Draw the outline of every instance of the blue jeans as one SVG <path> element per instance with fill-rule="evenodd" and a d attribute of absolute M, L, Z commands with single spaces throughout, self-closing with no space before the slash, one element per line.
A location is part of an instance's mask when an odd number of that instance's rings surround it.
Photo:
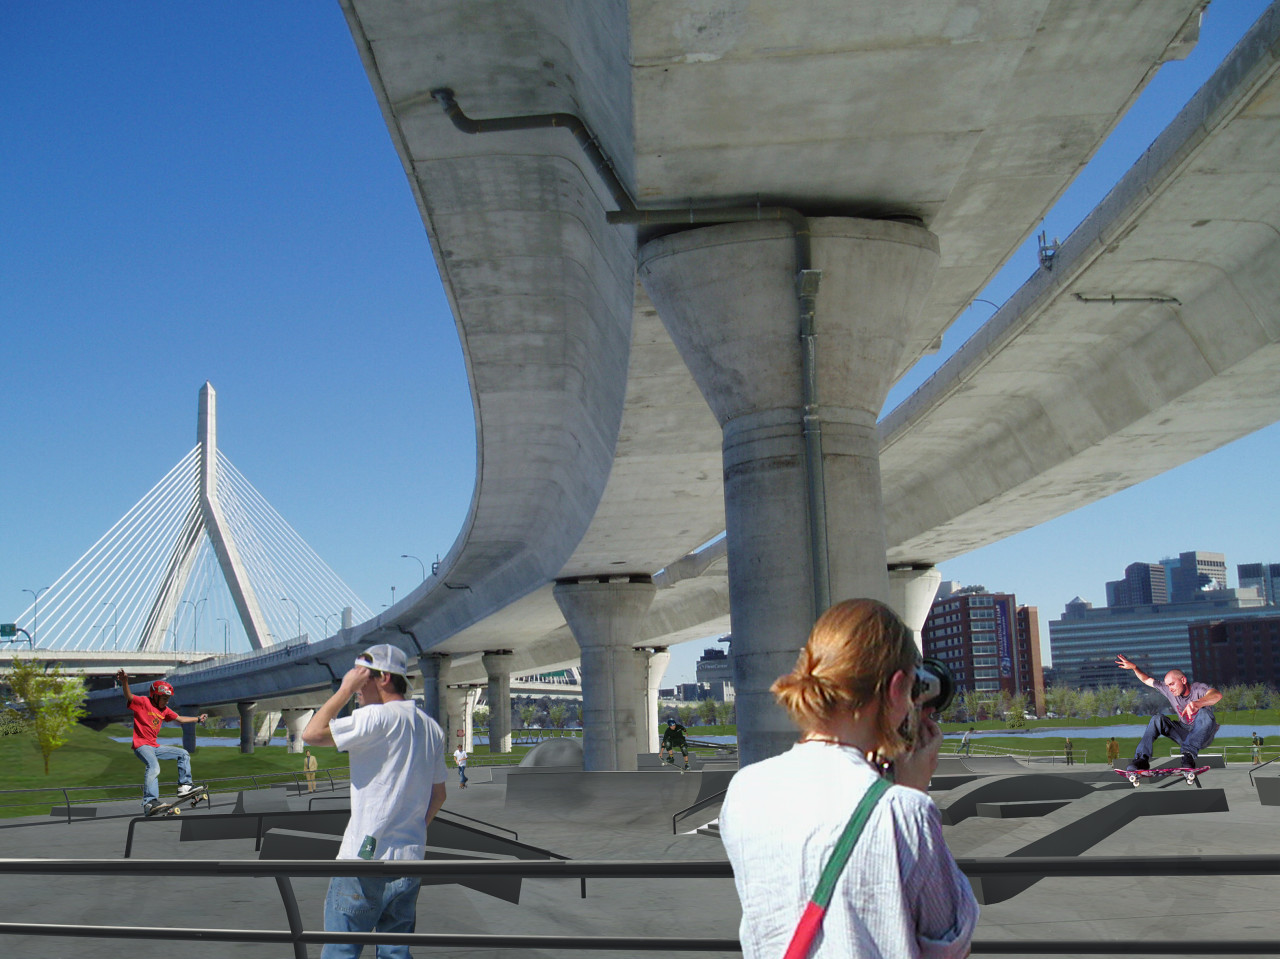
<path fill-rule="evenodd" d="M 467 783 L 466 769 L 466 765 L 460 765 L 456 768 L 458 768 L 460 783 L 464 785 Z"/>
<path fill-rule="evenodd" d="M 326 932 L 367 931 L 413 933 L 416 927 L 416 904 L 420 883 L 418 877 L 332 877 L 326 896 L 324 910 L 324 924 Z M 362 953 L 363 945 L 326 943 L 322 951 L 322 959 L 355 959 Z M 408 945 L 378 945 L 376 949 L 376 959 L 409 959 L 410 954 Z"/>
<path fill-rule="evenodd" d="M 134 748 L 135 755 L 146 767 L 143 801 L 144 805 L 159 798 L 159 760 L 178 760 L 179 784 L 190 784 L 192 780 L 190 761 L 190 754 L 183 748 L 169 745 L 157 746 L 144 745 Z"/>
<path fill-rule="evenodd" d="M 1152 755 L 1155 739 L 1162 735 L 1167 737 L 1179 744 L 1183 753 L 1195 758 L 1201 750 L 1212 742 L 1219 728 L 1211 709 L 1200 709 L 1190 725 L 1178 722 L 1163 714 L 1157 714 L 1151 717 L 1146 730 L 1135 752 L 1135 759 L 1145 759 L 1149 761 Z"/>

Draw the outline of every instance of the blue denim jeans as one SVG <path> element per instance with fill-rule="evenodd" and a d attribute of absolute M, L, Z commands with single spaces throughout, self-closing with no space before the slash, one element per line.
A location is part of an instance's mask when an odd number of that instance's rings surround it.
<path fill-rule="evenodd" d="M 1149 761 L 1153 752 L 1154 740 L 1162 735 L 1168 737 L 1181 746 L 1181 751 L 1194 757 L 1198 756 L 1199 751 L 1211 743 L 1219 728 L 1211 709 L 1203 709 L 1198 712 L 1190 725 L 1176 722 L 1167 715 L 1157 714 L 1151 717 L 1146 730 L 1135 752 L 1135 759 L 1141 758 Z"/>
<path fill-rule="evenodd" d="M 460 783 L 464 786 L 467 782 L 466 769 L 466 765 L 461 765 L 457 767 L 459 775 Z"/>
<path fill-rule="evenodd" d="M 143 745 L 134 748 L 135 755 L 146 767 L 144 786 L 143 805 L 159 798 L 159 760 L 178 760 L 179 784 L 190 784 L 192 780 L 190 761 L 190 755 L 184 748 L 166 745 L 158 746 Z"/>
<path fill-rule="evenodd" d="M 416 927 L 416 904 L 420 883 L 417 877 L 396 878 L 388 877 L 332 877 L 326 896 L 324 910 L 325 931 L 395 932 L 412 933 Z M 362 952 L 363 945 L 326 943 L 322 951 L 322 959 L 356 959 Z M 409 959 L 410 954 L 408 945 L 378 945 L 376 949 L 376 959 Z"/>

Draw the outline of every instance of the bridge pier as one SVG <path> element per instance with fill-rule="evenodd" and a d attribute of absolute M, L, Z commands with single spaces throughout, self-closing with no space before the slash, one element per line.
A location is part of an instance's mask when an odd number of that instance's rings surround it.
<path fill-rule="evenodd" d="M 831 602 L 852 597 L 890 598 L 880 483 L 877 420 L 930 287 L 938 258 L 936 236 L 906 223 L 843 218 L 808 219 L 800 231 L 781 221 L 753 221 L 698 228 L 653 239 L 641 248 L 639 276 L 722 429 L 725 503 L 740 757 L 744 765 L 783 752 L 795 741 L 795 730 L 768 690 L 775 678 L 791 669 L 817 615 Z"/>
<path fill-rule="evenodd" d="M 488 678 L 487 696 L 489 705 L 489 753 L 508 753 L 512 752 L 510 677 L 511 667 L 514 657 L 511 650 L 486 651 L 482 656 L 482 662 Z"/>
<path fill-rule="evenodd" d="M 196 738 L 196 724 L 181 724 L 182 742 L 182 748 L 189 753 L 194 753 L 197 747 Z"/>
<path fill-rule="evenodd" d="M 418 663 L 422 676 L 422 692 L 424 713 L 437 720 L 443 730 L 449 730 L 447 707 L 446 679 L 451 667 L 448 656 L 444 654 L 432 653 L 424 653 L 419 656 Z"/>
<path fill-rule="evenodd" d="M 905 624 L 913 630 L 915 641 L 918 649 L 923 650 L 921 633 L 930 608 L 941 582 L 941 573 L 933 566 L 906 567 L 889 568 L 889 586 L 890 594 L 888 603 L 898 614 Z"/>
<path fill-rule="evenodd" d="M 553 593 L 581 651 L 584 770 L 590 771 L 607 770 L 635 770 L 644 728 L 641 715 L 648 712 L 649 654 L 633 645 L 639 636 L 641 623 L 656 594 L 656 587 L 649 581 L 633 582 L 625 577 L 618 582 L 596 579 L 557 583 Z"/>
<path fill-rule="evenodd" d="M 240 753 L 245 754 L 253 754 L 255 747 L 255 732 L 253 726 L 254 714 L 257 703 L 249 701 L 237 702 L 237 710 L 239 715 L 240 731 Z"/>
<path fill-rule="evenodd" d="M 474 688 L 469 686 L 458 686 L 445 688 L 446 721 L 443 725 L 448 739 L 448 747 L 450 754 L 461 744 L 466 752 L 471 753 L 474 747 L 473 736 L 472 711 Z"/>
<path fill-rule="evenodd" d="M 289 753 L 300 754 L 304 751 L 304 744 L 301 737 L 302 732 L 314 713 L 314 709 L 291 708 L 283 710 L 283 719 L 286 729 L 287 749 Z"/>
<path fill-rule="evenodd" d="M 643 692 L 645 709 L 643 716 L 641 742 L 644 746 L 643 752 L 657 753 L 660 744 L 661 726 L 658 715 L 658 691 L 670 660 L 670 651 L 663 646 L 647 651 L 647 683 Z"/>

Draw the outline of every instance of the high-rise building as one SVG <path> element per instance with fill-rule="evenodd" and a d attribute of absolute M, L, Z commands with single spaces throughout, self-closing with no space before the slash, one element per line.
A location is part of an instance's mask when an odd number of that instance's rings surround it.
<path fill-rule="evenodd" d="M 1178 566 L 1173 568 L 1169 600 L 1173 603 L 1185 603 L 1194 601 L 1197 593 L 1218 589 L 1227 589 L 1225 554 L 1199 551 L 1187 551 L 1179 553 Z"/>
<path fill-rule="evenodd" d="M 1169 602 L 1166 568 L 1162 565 L 1135 562 L 1126 567 L 1124 579 L 1106 583 L 1107 607 L 1113 607 L 1162 604 Z"/>
<path fill-rule="evenodd" d="M 1260 563 L 1237 564 L 1237 574 L 1240 588 L 1258 588 L 1262 597 L 1271 605 L 1278 605 L 1277 590 L 1280 586 L 1280 564 Z"/>
<path fill-rule="evenodd" d="M 921 634 L 924 655 L 942 660 L 951 670 L 959 692 L 973 690 L 996 697 L 1002 690 L 1014 695 L 1023 693 L 1038 716 L 1044 713 L 1044 691 L 1040 657 L 1038 615 L 1034 607 L 1018 607 L 1014 594 L 960 591 L 934 601 Z"/>
<path fill-rule="evenodd" d="M 1201 621 L 1189 626 L 1192 667 L 1197 677 L 1216 686 L 1264 684 L 1280 690 L 1280 618 L 1271 609 L 1271 616 L 1234 617 Z"/>

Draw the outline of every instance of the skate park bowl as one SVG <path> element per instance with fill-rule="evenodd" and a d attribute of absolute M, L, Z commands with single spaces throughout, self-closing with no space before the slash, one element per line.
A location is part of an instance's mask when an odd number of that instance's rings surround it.
<path fill-rule="evenodd" d="M 552 738 L 535 745 L 519 762 L 519 767 L 568 767 L 580 769 L 583 767 L 583 749 L 581 740 L 576 738 Z"/>
<path fill-rule="evenodd" d="M 670 768 L 653 770 L 584 772 L 579 769 L 512 769 L 507 781 L 506 808 L 515 818 L 527 821 L 588 820 L 595 824 L 616 827 L 670 827 L 673 815 L 725 791 L 736 769 L 681 772 Z M 698 816 L 687 819 L 687 828 L 696 828 L 718 816 L 718 804 L 708 804 Z"/>

